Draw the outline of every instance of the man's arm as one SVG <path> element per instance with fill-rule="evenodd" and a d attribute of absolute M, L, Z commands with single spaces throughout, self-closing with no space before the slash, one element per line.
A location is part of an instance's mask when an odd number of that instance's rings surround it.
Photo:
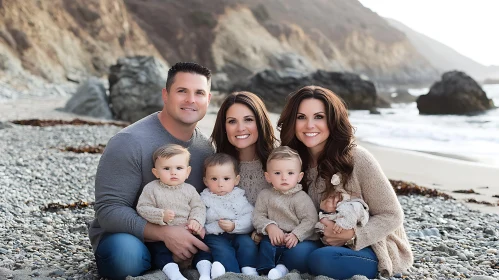
<path fill-rule="evenodd" d="M 134 203 L 137 197 L 142 182 L 141 155 L 140 146 L 128 133 L 119 133 L 110 139 L 100 160 L 97 170 L 95 182 L 95 212 L 100 225 L 108 233 L 123 232 L 132 234 L 143 241 L 144 228 L 146 224 L 146 220 L 139 216 L 134 208 Z"/>

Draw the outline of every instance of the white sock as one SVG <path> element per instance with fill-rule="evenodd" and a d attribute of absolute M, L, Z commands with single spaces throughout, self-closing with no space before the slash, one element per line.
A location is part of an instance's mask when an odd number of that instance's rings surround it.
<path fill-rule="evenodd" d="M 278 279 L 284 277 L 289 271 L 284 265 L 280 264 L 277 265 L 277 266 L 269 271 L 268 276 L 269 279 Z"/>
<path fill-rule="evenodd" d="M 180 272 L 178 265 L 175 263 L 169 263 L 165 265 L 162 270 L 170 280 L 187 280 Z"/>
<path fill-rule="evenodd" d="M 214 262 L 213 263 L 211 269 L 211 278 L 213 279 L 218 277 L 226 273 L 225 268 L 220 262 L 216 261 Z"/>
<path fill-rule="evenodd" d="M 212 265 L 210 261 L 206 260 L 200 260 L 196 265 L 196 267 L 200 275 L 200 276 L 199 280 L 211 280 L 210 274 Z"/>
<path fill-rule="evenodd" d="M 258 276 L 259 275 L 256 269 L 257 268 L 250 267 L 246 266 L 248 267 L 243 267 L 241 268 L 241 272 L 246 275 L 254 276 Z"/>

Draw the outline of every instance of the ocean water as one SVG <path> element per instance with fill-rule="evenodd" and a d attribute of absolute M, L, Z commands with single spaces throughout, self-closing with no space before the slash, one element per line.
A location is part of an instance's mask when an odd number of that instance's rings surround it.
<path fill-rule="evenodd" d="M 368 111 L 360 110 L 350 110 L 350 120 L 356 129 L 355 136 L 360 140 L 383 146 L 425 152 L 479 162 L 490 165 L 499 166 L 499 109 L 494 109 L 482 114 L 473 116 L 464 116 L 450 115 L 436 116 L 420 115 L 415 102 L 407 104 L 393 104 L 392 108 L 380 109 L 381 115 L 371 115 Z M 482 87 L 489 98 L 493 99 L 496 106 L 499 106 L 499 85 L 486 85 Z M 429 89 L 413 89 L 408 92 L 415 95 L 426 94 Z"/>

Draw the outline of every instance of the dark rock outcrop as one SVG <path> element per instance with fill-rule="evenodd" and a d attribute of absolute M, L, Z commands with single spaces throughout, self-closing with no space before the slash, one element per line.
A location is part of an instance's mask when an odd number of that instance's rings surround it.
<path fill-rule="evenodd" d="M 91 77 L 80 85 L 75 93 L 68 101 L 65 106 L 64 110 L 76 114 L 89 116 L 97 118 L 112 119 L 112 114 L 109 105 L 108 97 L 106 93 L 106 89 L 102 81 L 95 77 Z"/>
<path fill-rule="evenodd" d="M 433 84 L 428 94 L 420 96 L 417 100 L 417 106 L 420 114 L 472 114 L 482 112 L 495 107 L 492 100 L 488 98 L 486 94 L 476 81 L 463 72 L 457 71 L 446 72 L 442 76 L 442 80 Z"/>
<path fill-rule="evenodd" d="M 132 57 L 120 58 L 117 64 L 110 67 L 109 81 L 110 91 L 110 101 L 112 111 L 116 119 L 130 122 L 134 122 L 154 112 L 162 110 L 163 102 L 161 94 L 162 88 L 164 87 L 168 72 L 168 67 L 159 60 L 153 57 L 139 56 Z"/>
<path fill-rule="evenodd" d="M 377 97 L 376 92 L 376 88 L 372 82 L 364 80 L 358 75 L 352 73 L 334 72 L 329 72 L 320 70 L 307 75 L 297 71 L 286 71 L 266 70 L 256 74 L 246 81 L 235 84 L 231 91 L 239 91 L 243 90 L 250 91 L 260 96 L 266 105 L 269 111 L 279 113 L 283 108 L 286 97 L 291 93 L 305 86 L 312 85 L 321 86 L 330 89 L 341 97 L 346 103 L 349 109 L 363 109 L 367 110 L 375 107 Z"/>

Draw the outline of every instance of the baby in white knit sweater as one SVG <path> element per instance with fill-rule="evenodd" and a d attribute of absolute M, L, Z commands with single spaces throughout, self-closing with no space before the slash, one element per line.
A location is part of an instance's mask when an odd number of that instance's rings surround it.
<path fill-rule="evenodd" d="M 206 223 L 205 227 L 206 231 L 206 236 L 203 240 L 210 249 L 214 262 L 211 269 L 211 275 L 213 279 L 227 271 L 228 272 L 242 273 L 248 275 L 258 275 L 256 269 L 258 253 L 258 249 L 249 235 L 253 230 L 252 221 L 253 206 L 247 200 L 244 190 L 236 186 L 239 182 L 240 178 L 239 171 L 239 165 L 236 159 L 227 154 L 220 153 L 207 157 L 204 163 L 204 182 L 207 187 L 201 194 L 201 199 L 205 203 L 207 211 Z M 195 266 L 200 267 L 201 263 L 207 261 L 201 261 Z M 221 263 L 222 267 L 217 263 Z"/>
<path fill-rule="evenodd" d="M 190 155 L 189 151 L 185 148 L 179 145 L 170 144 L 159 148 L 153 154 L 154 167 L 151 172 L 159 179 L 146 184 L 140 196 L 136 207 L 138 214 L 151 223 L 167 226 L 168 225 L 185 225 L 189 230 L 195 234 L 199 234 L 202 230 L 205 223 L 206 213 L 206 209 L 199 195 L 193 186 L 185 182 L 190 173 L 191 169 L 189 165 Z M 167 275 L 169 279 L 186 279 L 180 272 L 179 268 L 173 257 L 171 251 L 165 246 L 164 242 L 145 242 L 150 252 L 154 266 L 162 270 Z"/>

